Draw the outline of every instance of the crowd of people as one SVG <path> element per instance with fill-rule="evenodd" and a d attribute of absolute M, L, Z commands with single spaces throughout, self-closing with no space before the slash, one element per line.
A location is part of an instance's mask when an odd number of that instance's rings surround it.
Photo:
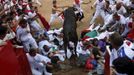
<path fill-rule="evenodd" d="M 95 11 L 93 16 L 90 22 L 90 27 L 92 27 L 86 30 L 85 32 L 84 30 L 82 35 L 83 35 L 87 33 L 87 30 L 90 30 L 90 33 L 95 30 L 100 34 L 95 37 L 91 37 L 94 39 L 98 38 L 97 39 L 98 41 L 98 45 L 96 46 L 100 49 L 98 51 L 102 52 L 101 53 L 106 55 L 106 51 L 109 53 L 110 57 L 110 68 L 111 74 L 122 75 L 132 75 L 134 74 L 132 71 L 134 68 L 133 64 L 134 65 L 133 61 L 134 59 L 133 42 L 134 41 L 133 34 L 133 15 L 134 17 L 133 10 L 134 9 L 133 4 L 134 0 L 96 0 L 94 4 L 90 7 L 93 8 L 95 5 Z M 98 26 L 99 25 L 95 25 L 95 21 L 99 16 L 102 18 L 103 22 L 103 24 Z M 89 37 L 88 35 L 88 41 L 92 40 L 91 39 L 90 35 Z M 131 68 L 130 66 L 128 70 L 127 68 L 128 68 L 127 64 L 131 65 Z M 124 63 L 123 60 L 126 60 Z M 103 57 L 102 55 L 101 57 Z"/>
<path fill-rule="evenodd" d="M 77 57 L 78 55 L 77 65 L 83 67 L 85 71 L 89 72 L 89 74 L 96 73 L 98 74 L 96 75 L 103 75 L 104 73 L 104 66 L 106 53 L 108 53 L 110 57 L 109 63 L 111 74 L 112 75 L 134 75 L 134 36 L 134 0 L 96 0 L 94 4 L 91 7 L 92 10 L 95 6 L 95 12 L 89 24 L 89 28 L 86 29 L 81 32 L 81 37 L 78 42 L 77 47 Z M 27 58 L 31 67 L 32 74 L 35 75 L 52 75 L 53 71 L 55 68 L 59 70 L 65 68 L 64 64 L 65 58 L 64 46 L 62 45 L 64 44 L 63 39 L 64 35 L 63 34 L 63 29 L 62 27 L 58 29 L 57 28 L 53 29 L 50 29 L 56 18 L 60 18 L 59 19 L 62 25 L 64 21 L 64 16 L 63 11 L 70 6 L 58 6 L 57 4 L 57 0 L 53 0 L 52 3 L 52 10 L 51 17 L 49 22 L 47 22 L 43 16 L 38 12 L 38 8 L 35 6 L 33 6 L 33 3 L 37 3 L 40 7 L 41 6 L 43 5 L 38 1 L 40 0 L 1 0 L 0 5 L 0 46 L 8 45 L 6 41 L 11 41 L 14 47 L 19 48 L 23 48 L 26 53 Z M 78 21 L 81 21 L 84 17 L 84 12 L 81 6 L 81 4 L 87 4 L 91 2 L 92 1 L 86 2 L 82 0 L 76 0 L 72 1 L 74 2 L 72 6 L 78 10 L 74 13 L 78 16 Z M 70 42 L 69 47 L 67 51 L 67 56 L 68 60 L 71 56 L 71 53 L 69 49 L 73 49 L 74 45 L 72 42 Z M 103 20 L 101 21 L 105 22 L 101 25 L 95 25 L 96 19 L 100 16 L 101 16 Z M 42 24 L 38 23 L 39 20 Z"/>

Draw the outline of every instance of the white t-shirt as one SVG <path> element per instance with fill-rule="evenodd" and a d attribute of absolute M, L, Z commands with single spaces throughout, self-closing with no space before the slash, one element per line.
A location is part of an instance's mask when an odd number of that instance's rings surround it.
<path fill-rule="evenodd" d="M 130 2 L 130 0 L 116 0 L 117 4 L 118 3 L 122 2 L 125 6 L 129 6 Z"/>
<path fill-rule="evenodd" d="M 117 12 L 118 14 L 122 14 L 122 15 L 126 13 L 127 13 L 127 12 L 124 6 L 120 6 L 122 7 L 118 10 L 116 9 L 116 5 L 115 5 L 111 8 L 112 10 L 112 12 Z"/>
<path fill-rule="evenodd" d="M 51 60 L 47 57 L 40 54 L 35 54 L 37 55 L 33 58 L 37 61 L 40 62 L 45 61 L 47 63 L 51 63 Z"/>
<path fill-rule="evenodd" d="M 35 69 L 41 67 L 42 69 L 43 65 L 44 64 L 40 63 L 42 61 L 36 61 L 35 58 L 28 53 L 26 54 L 31 67 L 31 68 Z"/>
<path fill-rule="evenodd" d="M 99 10 L 103 8 L 105 1 L 106 0 L 104 0 L 101 2 L 98 0 L 96 0 L 93 5 L 94 7 L 96 4 L 96 10 Z"/>
<path fill-rule="evenodd" d="M 120 16 L 120 20 L 119 21 L 115 21 L 117 22 L 115 23 L 126 24 L 126 20 L 124 19 L 126 19 L 123 15 L 117 14 Z M 106 22 L 105 20 L 105 25 L 107 25 L 115 20 L 113 20 L 113 15 L 114 14 L 110 15 L 108 19 L 107 20 Z"/>
<path fill-rule="evenodd" d="M 46 65 L 43 64 L 42 61 L 46 62 L 47 64 L 48 62 L 51 63 L 51 60 L 47 57 L 39 54 L 35 54 L 37 55 L 33 57 L 28 54 L 30 53 L 28 53 L 26 54 L 29 62 L 32 70 L 34 69 L 35 71 L 37 68 L 39 72 L 43 73 L 43 71 L 45 71 L 45 73 L 45 74 L 49 72 L 46 72 L 46 70 L 43 69 L 45 69 Z M 52 75 L 51 72 L 50 75 Z"/>
<path fill-rule="evenodd" d="M 39 49 L 43 50 L 43 46 L 46 45 L 49 47 L 52 47 L 52 44 L 46 40 L 42 40 L 44 41 L 40 41 L 39 44 Z"/>
<path fill-rule="evenodd" d="M 32 20 L 30 25 L 33 29 L 37 31 L 41 30 L 41 25 L 40 27 L 39 22 L 38 24 L 36 20 Z M 37 15 L 36 12 L 31 13 L 33 12 L 28 12 L 28 18 L 33 18 Z"/>
<path fill-rule="evenodd" d="M 21 26 L 18 27 L 16 31 L 17 33 L 17 37 L 20 41 L 25 42 L 29 40 L 29 38 L 33 38 L 31 34 L 32 33 L 27 32 L 30 31 L 29 25 L 28 24 L 26 28 L 22 28 Z"/>

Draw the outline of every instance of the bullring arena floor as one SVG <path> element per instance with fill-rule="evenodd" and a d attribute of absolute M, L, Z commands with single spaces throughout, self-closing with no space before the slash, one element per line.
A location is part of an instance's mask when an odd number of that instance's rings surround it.
<path fill-rule="evenodd" d="M 87 2 L 91 1 L 91 3 L 87 4 L 83 4 L 82 7 L 84 12 L 85 18 L 81 21 L 83 22 L 78 22 L 77 25 L 78 23 L 78 27 L 77 30 L 79 36 L 80 34 L 80 32 L 85 29 L 88 28 L 90 19 L 91 19 L 93 12 L 94 9 L 91 9 L 91 5 L 93 4 L 95 0 L 84 0 L 82 1 Z M 36 4 L 34 5 L 38 6 L 39 12 L 45 17 L 48 22 L 49 22 L 51 13 L 52 5 L 52 0 L 39 0 L 42 4 L 42 6 L 40 7 Z M 66 72 L 58 71 L 53 74 L 54 75 L 87 75 L 86 71 L 85 73 L 84 70 L 81 68 L 75 68 L 73 69 L 72 69 Z M 58 6 L 72 6 L 73 4 L 73 0 L 57 0 Z M 54 28 L 58 28 L 62 26 L 58 20 L 56 20 L 53 24 L 51 28 L 53 29 Z"/>

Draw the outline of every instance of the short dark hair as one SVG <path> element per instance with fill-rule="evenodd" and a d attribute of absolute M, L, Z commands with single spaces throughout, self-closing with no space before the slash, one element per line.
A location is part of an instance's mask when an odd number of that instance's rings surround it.
<path fill-rule="evenodd" d="M 0 36 L 3 35 L 5 35 L 7 32 L 7 27 L 3 26 L 0 26 Z"/>
<path fill-rule="evenodd" d="M 47 53 L 49 50 L 47 45 L 44 45 L 43 48 Z"/>
<path fill-rule="evenodd" d="M 117 46 L 121 46 L 123 43 L 123 39 L 124 41 L 123 37 L 118 33 L 116 32 L 112 34 L 111 35 L 109 38 L 111 43 Z"/>
<path fill-rule="evenodd" d="M 23 19 L 21 19 L 19 23 L 20 24 L 26 24 L 27 22 L 27 20 Z"/>
<path fill-rule="evenodd" d="M 119 73 L 131 75 L 134 75 L 134 70 L 133 72 L 134 68 L 134 62 L 130 61 L 132 60 L 127 57 L 119 57 L 113 61 L 113 63 L 115 70 Z"/>

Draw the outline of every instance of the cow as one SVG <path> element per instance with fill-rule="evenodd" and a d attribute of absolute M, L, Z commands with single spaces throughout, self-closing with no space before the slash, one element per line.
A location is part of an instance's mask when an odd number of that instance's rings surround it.
<path fill-rule="evenodd" d="M 76 22 L 78 19 L 75 13 L 76 9 L 73 7 L 69 7 L 63 12 L 64 16 L 63 31 L 64 36 L 63 39 L 64 43 L 65 55 L 67 59 L 67 48 L 70 48 L 72 55 L 71 57 L 74 57 L 72 58 L 77 57 L 76 48 L 78 40 L 77 29 L 77 23 Z M 74 43 L 74 47 L 72 50 L 69 46 L 69 43 L 70 41 Z"/>

